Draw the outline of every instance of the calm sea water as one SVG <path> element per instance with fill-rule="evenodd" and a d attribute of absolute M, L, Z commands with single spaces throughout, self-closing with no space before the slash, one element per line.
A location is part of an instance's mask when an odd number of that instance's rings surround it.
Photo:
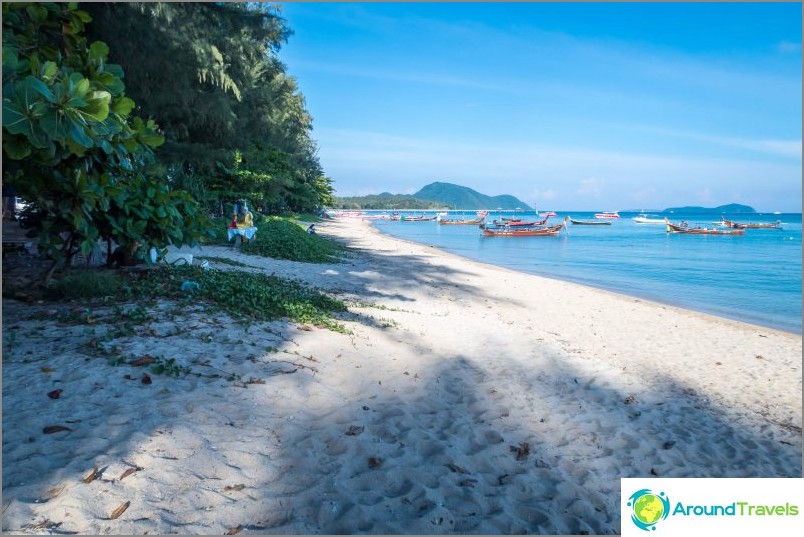
<path fill-rule="evenodd" d="M 697 236 L 666 233 L 664 224 L 636 224 L 632 219 L 638 213 L 620 212 L 621 218 L 612 220 L 612 226 L 581 226 L 568 223 L 566 232 L 557 237 L 485 237 L 477 226 L 446 226 L 433 222 L 403 222 L 378 220 L 373 223 L 379 231 L 393 236 L 433 246 L 472 259 L 520 271 L 578 283 L 794 333 L 802 334 L 802 214 L 770 214 L 730 215 L 737 222 L 771 222 L 781 219 L 783 230 L 748 229 L 743 236 Z M 674 214 L 670 221 L 685 220 L 691 224 L 712 227 L 712 222 L 720 221 L 720 214 Z M 593 219 L 594 212 L 560 212 L 549 220 L 558 224 L 567 214 L 576 219 Z M 474 219 L 474 212 L 450 212 L 448 218 Z M 513 214 L 508 212 L 491 212 L 486 221 Z M 524 219 L 535 219 L 535 212 L 516 213 Z"/>

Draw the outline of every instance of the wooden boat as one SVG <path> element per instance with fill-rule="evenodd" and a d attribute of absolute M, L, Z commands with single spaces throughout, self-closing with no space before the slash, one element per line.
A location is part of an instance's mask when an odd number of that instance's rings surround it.
<path fill-rule="evenodd" d="M 671 223 L 667 218 L 665 218 L 666 232 L 671 233 L 693 234 L 706 235 L 743 235 L 746 231 L 743 229 L 721 229 L 693 227 Z"/>
<path fill-rule="evenodd" d="M 557 216 L 557 214 L 555 212 L 551 211 L 546 211 L 548 212 L 540 213 L 539 212 L 539 216 L 546 217 Z"/>
<path fill-rule="evenodd" d="M 483 216 L 478 218 L 470 220 L 439 220 L 439 224 L 446 225 L 474 225 L 481 224 L 485 220 L 485 216 Z"/>
<path fill-rule="evenodd" d="M 566 223 L 569 218 L 565 217 L 564 221 L 560 224 L 552 226 L 537 228 L 507 228 L 491 229 L 487 228 L 483 230 L 484 235 L 490 237 L 519 237 L 542 236 L 557 236 L 562 229 L 566 227 Z"/>
<path fill-rule="evenodd" d="M 601 220 L 577 220 L 570 218 L 570 222 L 574 225 L 612 225 L 611 221 Z"/>
<path fill-rule="evenodd" d="M 781 221 L 777 220 L 776 222 L 768 223 L 741 223 L 728 220 L 722 217 L 722 226 L 735 229 L 781 229 Z"/>
<path fill-rule="evenodd" d="M 403 215 L 399 217 L 401 222 L 424 222 L 435 221 L 437 218 L 437 216 L 428 217 L 424 216 L 407 216 Z"/>
<path fill-rule="evenodd" d="M 610 219 L 615 218 L 620 218 L 620 216 L 617 211 L 613 211 L 615 212 L 607 212 L 599 213 L 595 214 L 595 218 L 599 218 L 602 219 L 606 218 Z"/>
<path fill-rule="evenodd" d="M 538 221 L 525 221 L 518 219 L 503 218 L 499 220 L 496 220 L 492 223 L 497 226 L 524 227 L 531 227 L 542 226 L 546 224 L 550 217 L 547 217 L 542 220 Z"/>

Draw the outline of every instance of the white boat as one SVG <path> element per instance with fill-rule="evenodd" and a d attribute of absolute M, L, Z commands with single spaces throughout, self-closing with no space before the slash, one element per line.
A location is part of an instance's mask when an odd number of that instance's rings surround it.
<path fill-rule="evenodd" d="M 642 213 L 632 219 L 635 223 L 646 224 L 664 224 L 666 220 L 657 218 L 650 218 L 646 213 Z"/>
<path fill-rule="evenodd" d="M 620 216 L 617 211 L 611 211 L 613 212 L 608 212 L 598 213 L 594 215 L 595 217 L 600 219 L 605 218 L 620 218 Z"/>

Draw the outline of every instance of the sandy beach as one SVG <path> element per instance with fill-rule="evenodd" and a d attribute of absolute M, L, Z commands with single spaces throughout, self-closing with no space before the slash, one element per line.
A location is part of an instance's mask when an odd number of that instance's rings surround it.
<path fill-rule="evenodd" d="M 110 340 L 122 314 L 111 307 L 88 310 L 72 305 L 32 304 L 3 299 L 3 531 L 7 533 L 154 534 L 445 534 L 616 534 L 620 532 L 620 477 L 802 477 L 802 341 L 800 336 L 470 261 L 432 248 L 382 235 L 366 222 L 347 219 L 318 223 L 318 233 L 344 241 L 354 250 L 343 263 L 317 265 L 253 257 L 227 247 L 206 247 L 195 255 L 236 259 L 254 270 L 302 280 L 350 303 L 343 320 L 351 335 L 279 320 L 245 327 L 223 314 L 205 312 L 198 304 L 162 302 L 152 312 L 121 304 L 130 332 Z M 126 362 L 146 356 L 168 357 L 194 374 L 156 375 Z M 93 351 L 100 341 L 115 347 L 126 363 L 113 365 Z"/>

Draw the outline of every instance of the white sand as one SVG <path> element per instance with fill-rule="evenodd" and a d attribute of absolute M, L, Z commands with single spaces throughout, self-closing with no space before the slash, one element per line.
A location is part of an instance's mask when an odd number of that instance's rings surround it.
<path fill-rule="evenodd" d="M 279 321 L 246 329 L 221 314 L 210 315 L 185 304 L 162 303 L 157 319 L 135 325 L 132 333 L 104 342 L 104 336 L 125 326 L 105 324 L 112 310 L 96 310 L 86 324 L 59 323 L 56 316 L 71 313 L 71 308 L 3 302 L 3 505 L 3 532 L 108 534 L 339 533 L 412 534 L 468 533 L 609 534 L 620 532 L 620 477 L 802 477 L 802 337 L 575 285 L 496 268 L 381 235 L 365 222 L 347 220 L 317 224 L 319 233 L 341 238 L 358 250 L 345 264 L 313 265 L 250 257 L 225 247 L 208 247 L 195 255 L 233 257 L 259 270 L 301 279 L 361 305 L 350 306 L 349 335 Z M 170 357 L 206 377 L 152 375 L 151 385 L 141 383 L 144 367 L 111 366 L 88 345 L 94 338 L 129 359 L 146 355 Z M 48 425 L 65 425 L 73 430 L 43 434 Z M 118 519 L 109 516 L 124 501 L 131 504 Z M 97 480 L 82 482 L 95 466 L 102 472 Z M 120 480 L 123 471 L 135 466 L 142 469 Z M 49 399 L 47 392 L 62 388 L 60 399 Z"/>

